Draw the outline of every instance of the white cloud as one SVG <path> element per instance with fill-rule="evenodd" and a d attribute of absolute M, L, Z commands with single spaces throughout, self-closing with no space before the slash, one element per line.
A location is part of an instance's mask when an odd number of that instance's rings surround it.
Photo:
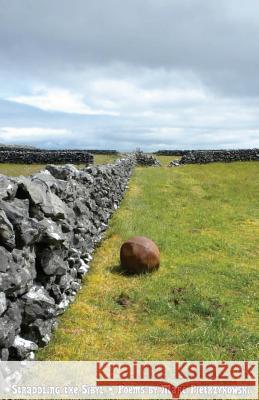
<path fill-rule="evenodd" d="M 16 92 L 11 88 L 3 97 L 13 101 L 3 103 L 0 112 L 0 141 L 32 144 L 45 148 L 113 148 L 121 150 L 131 150 L 139 146 L 148 150 L 155 150 L 159 148 L 187 148 L 254 147 L 259 146 L 259 118 L 258 114 L 259 98 L 246 98 L 228 97 L 214 92 L 199 81 L 193 74 L 183 71 L 155 70 L 123 66 L 123 70 L 114 66 L 111 72 L 111 67 L 101 69 L 78 71 L 76 76 L 56 83 L 57 88 L 50 82 L 28 82 L 21 87 L 14 85 Z M 44 111 L 36 111 L 16 103 L 33 105 Z M 13 115 L 12 124 L 10 128 L 10 115 Z M 63 110 L 63 113 L 53 112 Z M 116 118 L 109 117 L 116 114 Z"/>
<path fill-rule="evenodd" d="M 23 104 L 28 105 L 41 109 L 45 111 L 50 111 L 67 113 L 71 114 L 92 115 L 111 115 L 115 116 L 119 114 L 112 111 L 107 110 L 93 109 L 84 103 L 84 96 L 81 94 L 74 93 L 67 89 L 55 88 L 40 88 L 34 88 L 31 95 L 27 95 L 8 97 L 7 100 Z"/>
<path fill-rule="evenodd" d="M 90 91 L 92 92 L 94 99 L 97 104 L 105 104 L 118 109 L 127 113 L 134 110 L 142 110 L 146 112 L 157 106 L 174 106 L 183 103 L 188 104 L 190 103 L 195 104 L 204 102 L 209 98 L 204 87 L 202 88 L 198 86 L 192 87 L 188 84 L 183 85 L 183 77 L 178 77 L 181 81 L 169 82 L 167 88 L 160 88 L 159 86 L 152 88 L 146 88 L 142 86 L 142 82 L 143 76 L 139 76 L 139 80 L 132 81 L 123 79 L 102 79 L 93 81 L 90 87 Z"/>
<path fill-rule="evenodd" d="M 0 141 L 3 143 L 12 143 L 15 141 L 19 142 L 22 141 L 26 142 L 31 141 L 31 142 L 41 140 L 45 140 L 54 137 L 59 137 L 63 139 L 71 135 L 71 131 L 64 129 L 55 129 L 39 127 L 14 127 L 8 126 L 10 127 L 0 127 Z"/>
<path fill-rule="evenodd" d="M 78 0 L 74 3 L 70 0 L 29 0 L 30 7 L 25 7 L 22 1 L 2 1 L 0 31 L 0 130 L 6 141 L 17 140 L 45 147 L 101 147 L 127 150 L 139 146 L 150 150 L 160 146 L 165 148 L 232 147 L 249 147 L 258 146 L 259 136 L 259 79 L 258 68 L 259 2 L 255 0 L 244 1 L 240 0 L 162 0 L 109 0 Z"/>

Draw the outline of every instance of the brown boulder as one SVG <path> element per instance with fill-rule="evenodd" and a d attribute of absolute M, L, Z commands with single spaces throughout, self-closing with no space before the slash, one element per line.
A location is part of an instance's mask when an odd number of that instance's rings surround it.
<path fill-rule="evenodd" d="M 145 237 L 136 236 L 129 239 L 121 245 L 120 255 L 121 265 L 127 272 L 132 273 L 136 273 L 151 272 L 159 268 L 160 260 L 160 253 L 158 248 L 155 243 L 151 240 Z"/>

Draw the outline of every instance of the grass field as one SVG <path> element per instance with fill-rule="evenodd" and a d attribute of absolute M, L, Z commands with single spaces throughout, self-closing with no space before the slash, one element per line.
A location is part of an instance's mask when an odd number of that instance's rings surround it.
<path fill-rule="evenodd" d="M 22 164 L 2 163 L 0 163 L 0 174 L 1 174 L 9 176 L 18 176 L 23 175 L 27 176 L 32 174 L 38 172 L 45 167 L 45 164 L 34 164 L 30 165 Z"/>
<path fill-rule="evenodd" d="M 16 176 L 23 175 L 27 176 L 38 172 L 45 167 L 45 164 L 34 164 L 30 165 L 22 164 L 0 163 L 0 174 L 11 176 Z M 106 154 L 102 155 L 94 155 L 94 161 L 96 165 L 103 164 L 112 163 L 117 159 L 121 157 L 121 155 L 115 155 Z M 163 156 L 155 156 L 161 162 L 162 166 L 168 166 L 168 165 L 172 159 L 178 159 L 181 157 Z M 83 168 L 85 164 L 80 164 L 77 168 Z"/>
<path fill-rule="evenodd" d="M 38 172 L 45 167 L 45 164 L 34 164 L 30 165 L 22 164 L 0 163 L 0 174 L 6 175 L 9 176 L 18 176 L 23 175 L 27 176 L 32 174 Z M 94 158 L 95 164 L 103 164 L 110 163 L 117 159 L 120 156 L 116 155 L 95 155 Z M 76 167 L 81 168 L 82 168 L 86 165 L 82 164 L 80 164 Z"/>
<path fill-rule="evenodd" d="M 129 189 L 119 209 L 113 216 L 105 239 L 95 253 L 90 272 L 85 278 L 83 287 L 74 303 L 60 319 L 60 325 L 49 345 L 38 353 L 38 360 L 164 360 L 181 359 L 212 360 L 229 359 L 238 360 L 258 358 L 259 334 L 259 299 L 258 270 L 259 248 L 258 244 L 259 230 L 259 163 L 245 162 L 228 164 L 192 165 L 179 168 L 137 168 L 131 180 Z M 123 241 L 133 235 L 144 235 L 153 239 L 161 249 L 161 268 L 153 275 L 125 276 L 119 268 L 119 250 Z"/>
<path fill-rule="evenodd" d="M 167 167 L 172 160 L 180 159 L 182 157 L 178 156 L 165 156 L 155 155 L 155 158 L 160 161 L 160 162 L 162 166 Z"/>
<path fill-rule="evenodd" d="M 109 154 L 105 155 L 101 155 L 97 154 L 99 155 L 94 155 L 94 158 L 95 164 L 105 164 L 114 162 L 117 159 L 121 157 L 120 154 L 115 155 Z"/>

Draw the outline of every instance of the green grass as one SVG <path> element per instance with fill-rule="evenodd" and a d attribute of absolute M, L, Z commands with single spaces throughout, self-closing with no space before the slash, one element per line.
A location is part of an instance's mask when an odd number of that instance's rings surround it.
<path fill-rule="evenodd" d="M 46 164 L 24 164 L 0 163 L 0 174 L 6 175 L 9 176 L 18 176 L 23 175 L 27 176 L 36 173 L 45 168 Z M 95 154 L 94 159 L 95 164 L 105 164 L 114 162 L 119 156 L 120 155 L 96 155 Z M 82 168 L 86 165 L 84 164 L 80 164 L 76 166 L 79 168 Z"/>
<path fill-rule="evenodd" d="M 161 165 L 167 167 L 172 160 L 180 159 L 182 157 L 178 156 L 168 156 L 154 155 L 155 158 L 160 161 Z"/>
<path fill-rule="evenodd" d="M 6 175 L 9 176 L 18 176 L 23 175 L 27 176 L 38 172 L 45 167 L 45 164 L 29 164 L 31 165 L 26 164 L 22 164 L 0 163 L 0 174 Z"/>
<path fill-rule="evenodd" d="M 130 187 L 120 208 L 113 216 L 105 239 L 95 253 L 91 269 L 75 302 L 60 319 L 60 325 L 49 345 L 38 353 L 38 360 L 113 360 L 134 359 L 147 360 L 200 359 L 211 360 L 230 359 L 237 360 L 258 358 L 259 336 L 258 268 L 259 250 L 258 242 L 259 230 L 258 206 L 259 190 L 259 162 L 243 162 L 230 164 L 192 165 L 179 168 L 136 168 Z M 161 253 L 161 268 L 154 274 L 129 277 L 122 274 L 119 265 L 119 250 L 123 241 L 133 235 L 144 235 L 153 239 L 159 246 Z M 119 305 L 124 297 L 125 306 Z"/>
<path fill-rule="evenodd" d="M 100 154 L 96 154 L 98 155 L 94 155 L 94 158 L 95 164 L 106 164 L 114 162 L 117 159 L 121 157 L 120 154 L 115 155 L 111 154 L 106 154 L 102 155 Z"/>

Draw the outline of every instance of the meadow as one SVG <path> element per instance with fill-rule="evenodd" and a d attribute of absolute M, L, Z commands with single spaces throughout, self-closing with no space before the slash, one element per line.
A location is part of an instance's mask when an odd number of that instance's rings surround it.
<path fill-rule="evenodd" d="M 37 360 L 178 360 L 258 359 L 259 341 L 259 287 L 258 272 L 259 248 L 258 244 L 259 230 L 258 200 L 259 196 L 259 162 L 238 162 L 229 164 L 191 165 L 175 168 L 136 168 L 121 206 L 111 219 L 104 239 L 95 252 L 90 271 L 85 277 L 83 286 L 74 304 L 61 316 L 59 326 L 49 345 L 37 354 Z M 161 252 L 161 268 L 151 275 L 126 276 L 119 266 L 119 249 L 124 240 L 134 235 L 148 236 L 156 242 Z"/>
<path fill-rule="evenodd" d="M 36 173 L 43 169 L 47 165 L 43 164 L 33 164 L 29 165 L 23 164 L 4 163 L 0 163 L 0 174 L 1 174 L 9 176 L 32 175 L 30 174 Z M 118 155 L 99 155 L 99 154 L 94 156 L 94 160 L 95 164 L 104 164 L 114 162 L 118 157 Z M 80 164 L 76 167 L 81 168 L 85 167 L 85 165 L 84 164 Z"/>

